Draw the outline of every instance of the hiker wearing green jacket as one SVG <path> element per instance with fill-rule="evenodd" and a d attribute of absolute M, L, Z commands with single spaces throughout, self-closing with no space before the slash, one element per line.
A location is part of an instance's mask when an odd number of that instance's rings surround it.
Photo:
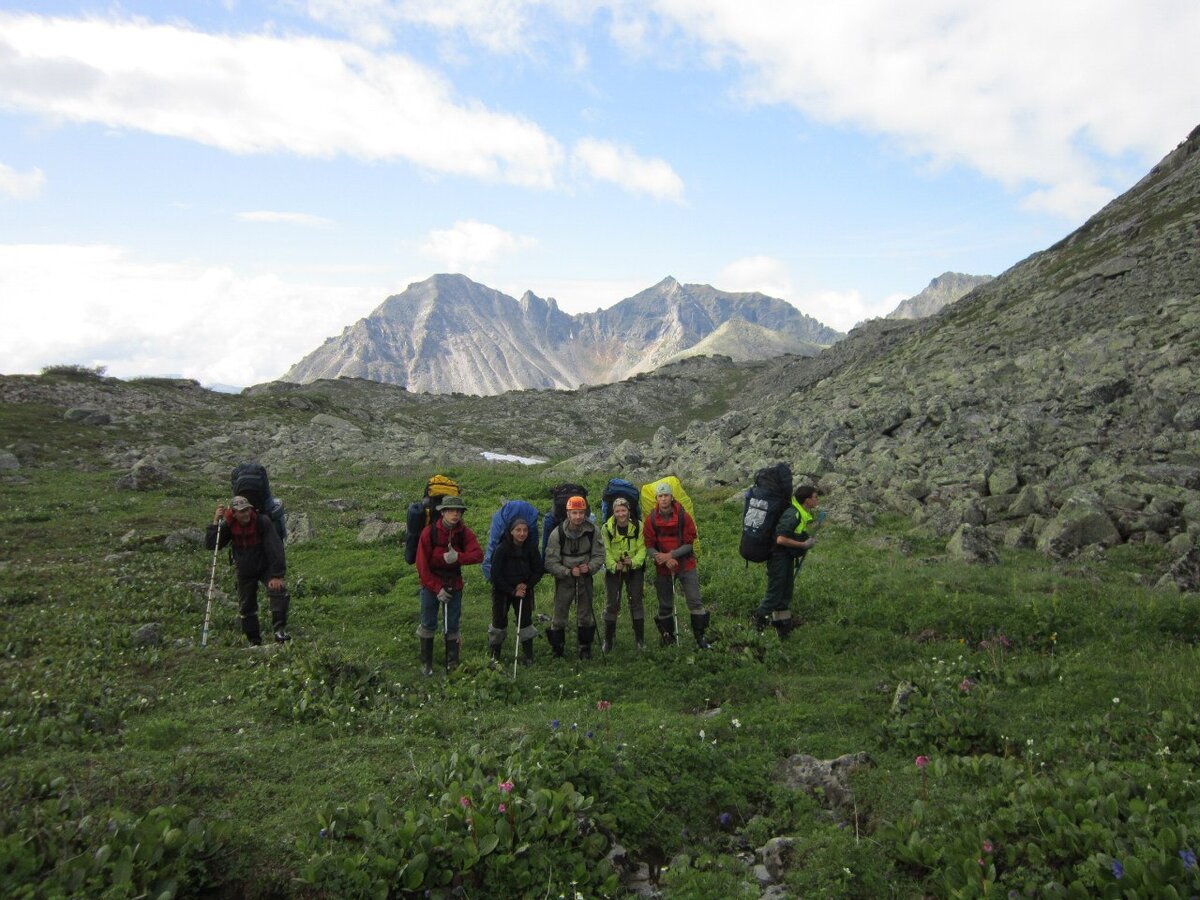
<path fill-rule="evenodd" d="M 814 519 L 818 511 L 819 497 L 816 488 L 810 485 L 803 485 L 795 490 L 791 504 L 781 515 L 775 531 L 775 545 L 771 556 L 767 563 L 767 586 L 766 595 L 754 613 L 755 630 L 763 631 L 768 623 L 774 627 L 781 639 L 787 638 L 793 627 L 791 605 L 794 594 L 796 576 L 808 552 L 816 542 L 812 534 Z"/>
<path fill-rule="evenodd" d="M 613 501 L 613 513 L 603 527 L 606 560 L 605 585 L 606 590 L 605 629 L 602 651 L 607 653 L 612 650 L 619 616 L 622 588 L 627 594 L 633 629 L 638 650 L 644 649 L 644 592 L 646 548 L 642 535 L 641 523 L 631 519 L 629 501 L 619 497 Z"/>

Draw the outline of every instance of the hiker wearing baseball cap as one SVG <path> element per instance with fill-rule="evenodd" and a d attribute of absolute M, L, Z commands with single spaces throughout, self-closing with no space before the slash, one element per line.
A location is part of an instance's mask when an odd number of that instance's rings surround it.
<path fill-rule="evenodd" d="M 596 630 L 593 606 L 593 575 L 603 567 L 605 559 L 604 547 L 598 529 L 587 517 L 587 501 L 581 496 L 571 496 L 566 503 L 566 522 L 561 523 L 549 533 L 545 551 L 545 570 L 554 576 L 556 582 L 551 626 L 547 634 L 555 658 L 564 656 L 565 630 L 571 604 L 575 605 L 579 659 L 589 659 Z"/>
<path fill-rule="evenodd" d="M 658 600 L 658 614 L 655 621 L 660 631 L 663 647 L 676 643 L 674 595 L 674 580 L 680 581 L 690 614 L 692 630 L 699 649 L 709 649 L 710 645 L 704 637 L 710 618 L 701 600 L 696 558 L 692 548 L 698 536 L 694 520 L 674 497 L 669 483 L 663 480 L 655 488 L 655 506 L 646 517 L 643 527 L 643 534 L 648 553 L 656 565 L 655 588 Z"/>
<path fill-rule="evenodd" d="M 629 500 L 618 496 L 613 502 L 613 512 L 603 527 L 606 562 L 605 570 L 606 606 L 604 616 L 605 631 L 602 647 L 602 652 L 609 653 L 613 647 L 620 610 L 620 599 L 623 588 L 627 594 L 630 613 L 637 649 L 644 649 L 644 584 L 646 552 L 641 523 L 631 517 Z"/>
<path fill-rule="evenodd" d="M 247 498 L 239 495 L 232 498 L 229 506 L 218 505 L 212 522 L 207 529 L 205 538 L 206 548 L 214 551 L 232 544 L 231 554 L 236 573 L 240 616 L 243 633 L 252 646 L 261 645 L 262 641 L 258 611 L 258 586 L 261 581 L 267 590 L 275 641 L 281 644 L 291 639 L 286 629 L 290 602 L 285 583 L 286 565 L 283 543 L 274 525 L 266 514 L 259 514 Z"/>
<path fill-rule="evenodd" d="M 445 629 L 445 664 L 447 672 L 458 665 L 461 640 L 459 630 L 463 585 L 462 566 L 482 563 L 483 552 L 474 533 L 463 523 L 462 518 L 467 506 L 460 496 L 445 496 L 440 500 L 439 516 L 422 531 L 417 547 L 416 564 L 420 580 L 420 624 L 416 632 L 420 640 L 422 671 L 425 676 L 432 675 L 433 642 L 440 617 Z"/>

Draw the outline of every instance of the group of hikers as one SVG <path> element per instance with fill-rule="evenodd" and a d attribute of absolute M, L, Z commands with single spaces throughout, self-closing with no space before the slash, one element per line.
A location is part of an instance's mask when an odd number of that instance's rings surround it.
<path fill-rule="evenodd" d="M 695 550 L 697 531 L 694 518 L 675 495 L 677 480 L 669 477 L 646 488 L 653 501 L 644 518 L 639 520 L 637 495 L 606 497 L 600 524 L 592 519 L 584 490 L 568 495 L 555 518 L 551 512 L 543 521 L 543 548 L 537 547 L 538 513 L 530 503 L 509 500 L 495 516 L 486 554 L 475 533 L 462 521 L 467 505 L 454 483 L 452 492 L 427 496 L 419 506 L 427 519 L 408 536 L 413 545 L 405 556 L 415 564 L 420 579 L 418 636 L 423 675 L 433 674 L 434 640 L 441 628 L 448 671 L 460 662 L 463 567 L 483 563 L 492 590 L 488 653 L 499 661 L 507 637 L 510 614 L 516 625 L 521 664 L 532 665 L 538 631 L 533 622 L 536 587 L 547 574 L 554 580 L 552 612 L 546 635 L 554 658 L 565 656 L 567 627 L 573 606 L 578 658 L 590 660 L 597 630 L 594 606 L 594 576 L 602 571 L 605 590 L 603 653 L 613 650 L 623 596 L 627 598 L 634 640 L 639 651 L 645 648 L 645 570 L 652 564 L 657 607 L 654 619 L 663 647 L 678 641 L 674 593 L 678 584 L 685 600 L 696 648 L 707 651 L 710 614 L 702 602 Z M 236 573 L 242 631 L 252 645 L 262 644 L 257 595 L 259 583 L 266 585 L 275 642 L 288 642 L 289 596 L 286 589 L 281 505 L 264 490 L 244 487 L 228 505 L 219 504 L 206 534 L 206 546 L 215 553 L 229 545 Z M 773 503 L 773 511 L 756 516 L 752 491 L 748 493 L 743 522 L 742 556 L 767 563 L 767 591 L 751 618 L 760 633 L 770 623 L 783 639 L 793 630 L 791 609 L 796 574 L 813 542 L 819 495 L 814 486 L 804 485 Z M 747 552 L 748 538 L 759 541 L 761 551 Z"/>

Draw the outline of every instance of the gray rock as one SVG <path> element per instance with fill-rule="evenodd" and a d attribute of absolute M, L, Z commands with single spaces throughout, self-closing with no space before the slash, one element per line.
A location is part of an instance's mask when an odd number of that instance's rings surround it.
<path fill-rule="evenodd" d="M 324 505 L 330 508 L 340 512 L 348 511 L 353 509 L 357 506 L 352 499 L 342 498 L 332 498 L 323 501 Z"/>
<path fill-rule="evenodd" d="M 1167 571 L 1159 580 L 1156 586 L 1161 589 L 1173 589 L 1182 592 L 1195 592 L 1200 591 L 1200 548 L 1193 548 L 1175 560 Z"/>
<path fill-rule="evenodd" d="M 1037 546 L 1040 551 L 1057 558 L 1069 558 L 1083 548 L 1092 545 L 1111 547 L 1121 542 L 1121 535 L 1097 495 L 1091 491 L 1079 491 L 1064 503 L 1057 515 L 1039 536 Z"/>
<path fill-rule="evenodd" d="M 163 539 L 163 544 L 166 549 L 170 550 L 203 546 L 205 535 L 205 530 L 198 528 L 185 528 L 170 533 Z"/>
<path fill-rule="evenodd" d="M 838 815 L 853 808 L 854 802 L 848 779 L 850 774 L 860 768 L 875 765 L 865 751 L 841 756 L 832 760 L 820 760 L 805 754 L 795 754 L 782 764 L 776 774 L 776 780 L 790 788 L 808 792 Z"/>
<path fill-rule="evenodd" d="M 109 413 L 93 408 L 75 407 L 65 411 L 64 418 L 68 421 L 89 425 L 108 425 L 112 423 L 113 419 Z"/>
<path fill-rule="evenodd" d="M 17 457 L 12 453 L 5 451 L 0 451 L 0 471 L 14 471 L 20 469 L 20 463 Z"/>
<path fill-rule="evenodd" d="M 174 481 L 174 476 L 166 469 L 157 463 L 147 459 L 142 459 L 135 464 L 130 472 L 118 479 L 116 486 L 118 490 L 143 491 L 153 490 L 166 486 Z"/>
<path fill-rule="evenodd" d="M 162 633 L 163 627 L 161 623 L 147 623 L 135 629 L 132 635 L 132 639 L 135 646 L 142 647 L 159 646 L 162 642 Z"/>
<path fill-rule="evenodd" d="M 947 554 L 955 559 L 973 564 L 994 565 L 999 562 L 999 555 L 989 539 L 986 529 L 978 526 L 964 524 L 959 527 L 946 546 Z"/>
<path fill-rule="evenodd" d="M 287 513 L 285 519 L 287 530 L 287 536 L 285 542 L 288 546 L 299 545 L 312 541 L 316 536 L 307 512 Z"/>
<path fill-rule="evenodd" d="M 370 519 L 363 523 L 357 538 L 360 543 L 377 543 L 397 536 L 404 536 L 406 532 L 406 527 L 403 523 L 389 522 L 378 519 Z"/>
<path fill-rule="evenodd" d="M 776 837 L 771 839 L 762 847 L 758 851 L 758 855 L 766 869 L 772 882 L 780 881 L 789 866 L 794 849 L 795 843 L 793 839 L 788 837 Z"/>

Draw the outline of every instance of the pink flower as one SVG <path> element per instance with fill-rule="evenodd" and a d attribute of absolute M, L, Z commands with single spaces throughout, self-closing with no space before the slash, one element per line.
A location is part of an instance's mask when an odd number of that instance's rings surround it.
<path fill-rule="evenodd" d="M 915 760 L 915 764 L 918 769 L 923 769 L 928 765 L 930 761 L 928 757 L 923 755 L 918 755 Z"/>
<path fill-rule="evenodd" d="M 986 865 L 984 860 L 982 858 L 978 858 L 977 863 L 980 867 L 984 867 Z"/>
<path fill-rule="evenodd" d="M 993 852 L 993 846 L 991 842 L 987 840 L 985 840 L 982 845 L 982 849 L 985 854 L 989 854 Z"/>
<path fill-rule="evenodd" d="M 498 807 L 498 811 L 503 814 L 507 812 L 507 808 L 504 803 L 500 803 Z"/>
<path fill-rule="evenodd" d="M 499 789 L 501 792 L 506 794 L 511 793 L 514 788 L 514 783 L 510 780 L 508 780 L 499 784 Z"/>
<path fill-rule="evenodd" d="M 459 801 L 461 806 L 465 809 L 471 807 L 471 802 L 470 798 L 466 796 L 462 796 Z"/>
<path fill-rule="evenodd" d="M 607 700 L 601 700 L 597 702 L 597 709 L 600 711 L 604 711 L 608 710 L 611 706 L 611 702 Z"/>
<path fill-rule="evenodd" d="M 964 677 L 959 686 L 960 691 L 967 693 L 973 688 L 974 682 L 968 677 Z"/>

